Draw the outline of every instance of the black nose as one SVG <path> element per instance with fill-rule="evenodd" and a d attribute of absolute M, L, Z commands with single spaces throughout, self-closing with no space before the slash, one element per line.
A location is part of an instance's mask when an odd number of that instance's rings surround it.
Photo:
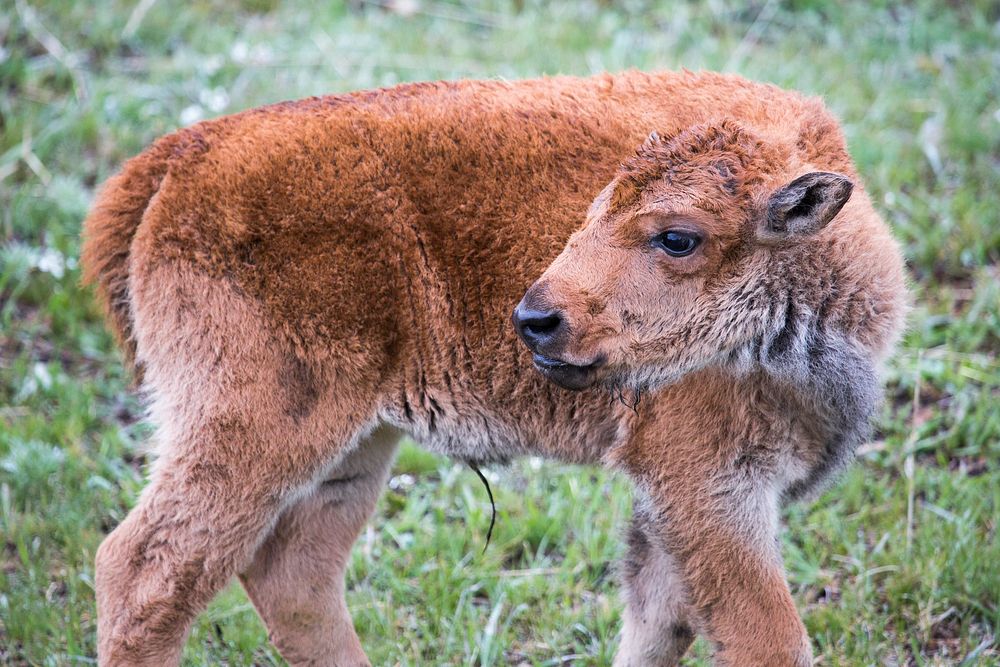
<path fill-rule="evenodd" d="M 552 342 L 561 330 L 564 320 L 560 311 L 556 310 L 541 311 L 528 308 L 522 303 L 518 305 L 513 314 L 513 323 L 518 334 L 532 350 L 537 350 Z"/>

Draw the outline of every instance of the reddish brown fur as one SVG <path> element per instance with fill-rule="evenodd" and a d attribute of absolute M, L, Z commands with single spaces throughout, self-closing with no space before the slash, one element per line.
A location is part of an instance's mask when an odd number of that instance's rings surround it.
<path fill-rule="evenodd" d="M 189 622 L 226 580 L 238 573 L 282 652 L 295 664 L 367 664 L 343 602 L 343 566 L 351 543 L 373 505 L 401 431 L 453 457 L 488 462 L 528 453 L 619 467 L 636 479 L 639 496 L 624 580 L 629 597 L 618 665 L 675 665 L 697 631 L 714 641 L 719 664 L 810 665 L 810 648 L 787 588 L 775 542 L 780 499 L 810 490 L 856 446 L 870 413 L 875 369 L 898 335 L 904 300 L 899 251 L 862 191 L 836 122 L 818 101 L 735 77 L 712 74 L 631 72 L 584 79 L 432 83 L 275 105 L 197 125 L 160 140 L 108 182 L 85 226 L 84 266 L 151 398 L 160 457 L 139 505 L 107 539 L 98 553 L 99 658 L 106 665 L 176 663 Z M 509 323 L 510 311 L 538 276 L 527 297 L 560 309 L 568 324 L 559 359 L 582 365 L 601 355 L 583 392 L 566 392 L 537 373 Z M 857 186 L 837 218 L 809 228 L 770 223 L 787 183 L 807 172 L 837 172 Z M 706 238 L 695 255 L 671 261 L 649 249 L 650 236 L 681 222 Z M 653 391 L 633 410 L 608 400 L 607 389 Z M 859 371 L 859 392 L 837 379 Z"/>

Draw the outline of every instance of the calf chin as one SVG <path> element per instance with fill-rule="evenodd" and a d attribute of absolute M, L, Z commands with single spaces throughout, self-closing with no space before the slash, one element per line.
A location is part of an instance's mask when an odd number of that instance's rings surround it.
<path fill-rule="evenodd" d="M 539 369 L 546 378 L 561 388 L 574 391 L 579 391 L 587 389 L 597 384 L 596 369 L 592 366 L 580 366 L 558 362 L 547 364 L 543 362 L 535 361 L 535 367 Z"/>

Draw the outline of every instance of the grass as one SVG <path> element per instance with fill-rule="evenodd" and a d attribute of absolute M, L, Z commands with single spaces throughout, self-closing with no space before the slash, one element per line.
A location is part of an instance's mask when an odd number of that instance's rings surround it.
<path fill-rule="evenodd" d="M 156 136 L 195 120 L 277 100 L 423 79 L 582 73 L 627 68 L 717 68 L 823 95 L 842 120 L 869 191 L 905 246 L 917 304 L 902 349 L 889 368 L 888 398 L 876 441 L 865 447 L 856 465 L 816 503 L 787 510 L 784 552 L 794 592 L 822 665 L 1000 665 L 996 640 L 1000 622 L 1000 216 L 1000 8 L 993 2 L 841 2 L 798 0 L 750 4 L 713 0 L 704 3 L 487 1 L 464 5 L 437 0 L 337 3 L 199 0 L 182 3 L 18 1 L 0 10 L 0 664 L 90 664 L 94 656 L 93 555 L 103 535 L 123 518 L 142 486 L 147 425 L 89 293 L 78 287 L 79 228 L 97 184 Z M 481 556 L 489 505 L 474 473 L 408 445 L 351 566 L 349 603 L 373 664 L 609 665 L 621 612 L 612 570 L 631 500 L 627 483 L 602 471 L 527 461 L 489 471 L 501 512 L 493 545 Z M 198 620 L 186 648 L 186 664 L 282 664 L 240 588 L 231 586 Z M 708 651 L 700 642 L 688 664 L 706 664 Z"/>

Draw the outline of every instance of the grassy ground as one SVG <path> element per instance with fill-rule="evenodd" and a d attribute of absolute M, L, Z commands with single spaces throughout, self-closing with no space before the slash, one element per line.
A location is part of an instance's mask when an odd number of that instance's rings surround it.
<path fill-rule="evenodd" d="M 905 245 L 917 301 L 909 333 L 891 368 L 887 402 L 876 441 L 865 447 L 857 465 L 815 505 L 788 510 L 783 553 L 820 665 L 1000 665 L 996 639 L 1000 623 L 1000 217 L 1000 8 L 993 2 L 768 2 L 745 9 L 737 2 L 488 2 L 462 6 L 438 0 L 399 0 L 389 9 L 373 4 L 279 3 L 275 0 L 160 2 L 17 2 L 0 7 L 0 663 L 60 665 L 94 661 L 93 554 L 103 534 L 123 518 L 142 486 L 142 442 L 149 432 L 89 294 L 78 287 L 78 230 L 97 184 L 156 136 L 195 120 L 281 99 L 422 79 L 675 67 L 724 69 L 823 95 L 844 120 L 853 153 L 880 208 Z M 489 516 L 484 494 L 472 472 L 408 446 L 372 526 L 356 547 L 349 575 L 351 609 L 374 664 L 609 665 L 620 620 L 613 568 L 630 502 L 627 484 L 603 472 L 528 461 L 490 472 L 501 512 L 493 546 L 480 555 Z M 281 664 L 245 596 L 232 586 L 198 620 L 186 650 L 188 664 Z M 700 643 L 690 664 L 704 664 L 708 651 Z"/>

